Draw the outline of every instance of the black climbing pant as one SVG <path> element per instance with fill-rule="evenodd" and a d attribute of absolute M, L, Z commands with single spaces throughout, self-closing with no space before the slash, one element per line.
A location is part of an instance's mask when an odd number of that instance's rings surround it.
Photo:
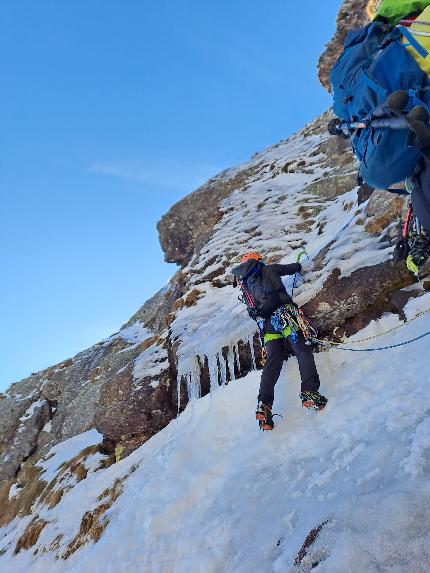
<path fill-rule="evenodd" d="M 414 211 L 417 216 L 419 221 L 429 235 L 430 233 L 430 160 L 422 160 L 422 167 L 418 174 L 413 177 L 414 188 L 412 194 L 412 202 Z"/>
<path fill-rule="evenodd" d="M 319 389 L 320 382 L 311 346 L 305 344 L 304 336 L 300 332 L 298 343 L 292 343 L 289 338 L 273 340 L 266 343 L 267 356 L 267 360 L 262 372 L 259 395 L 257 399 L 265 404 L 272 406 L 274 399 L 274 388 L 279 377 L 284 361 L 292 355 L 297 357 L 301 379 L 301 391 L 315 391 Z"/>

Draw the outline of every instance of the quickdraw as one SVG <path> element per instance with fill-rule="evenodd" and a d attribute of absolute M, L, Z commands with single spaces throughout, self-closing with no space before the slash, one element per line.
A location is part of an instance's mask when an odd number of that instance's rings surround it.
<path fill-rule="evenodd" d="M 298 342 L 298 332 L 301 331 L 306 340 L 306 344 L 312 344 L 314 339 L 318 338 L 318 330 L 312 323 L 305 314 L 303 310 L 294 305 L 288 304 L 276 310 L 271 319 L 272 324 L 275 330 L 282 333 L 286 328 L 290 327 L 291 331 L 291 338 L 292 342 Z"/>
<path fill-rule="evenodd" d="M 264 343 L 261 348 L 261 358 L 260 363 L 261 361 L 261 367 L 265 368 L 263 367 L 266 365 L 267 361 L 267 351 L 264 345 Z"/>

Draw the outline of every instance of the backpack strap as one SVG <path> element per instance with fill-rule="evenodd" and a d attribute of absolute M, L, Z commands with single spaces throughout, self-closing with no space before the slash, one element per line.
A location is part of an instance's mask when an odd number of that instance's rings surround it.
<path fill-rule="evenodd" d="M 387 90 L 380 85 L 373 81 L 367 74 L 363 74 L 360 80 L 364 83 L 376 93 L 377 93 L 380 98 L 385 99 L 388 94 Z"/>
<path fill-rule="evenodd" d="M 429 52 L 417 41 L 412 33 L 406 27 L 402 26 L 398 26 L 398 29 L 405 38 L 409 43 L 405 45 L 405 47 L 409 46 L 415 49 L 422 58 L 426 58 L 429 54 Z"/>
<path fill-rule="evenodd" d="M 246 285 L 242 280 L 239 284 L 243 294 L 244 299 L 243 300 L 247 307 L 251 308 L 255 308 L 255 304 L 253 299 L 251 295 L 246 287 Z"/>

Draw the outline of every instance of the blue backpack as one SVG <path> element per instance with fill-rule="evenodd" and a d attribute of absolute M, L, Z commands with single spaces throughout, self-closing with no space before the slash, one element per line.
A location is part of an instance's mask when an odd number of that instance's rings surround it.
<path fill-rule="evenodd" d="M 333 109 L 336 116 L 347 124 L 361 121 L 366 127 L 359 129 L 350 129 L 349 134 L 354 152 L 360 164 L 359 174 L 366 183 L 373 187 L 382 189 L 413 175 L 421 156 L 411 132 L 407 129 L 376 128 L 369 125 L 371 121 L 391 113 L 385 106 L 388 96 L 395 91 L 406 91 L 409 95 L 409 101 L 404 111 L 408 113 L 415 105 L 423 105 L 427 107 L 430 101 L 430 79 L 410 55 L 401 41 L 402 36 L 406 36 L 409 42 L 417 49 L 421 49 L 407 29 L 400 27 L 394 28 L 386 23 L 374 21 L 363 28 L 349 33 L 344 44 L 344 51 L 333 68 L 330 77 L 333 94 Z"/>

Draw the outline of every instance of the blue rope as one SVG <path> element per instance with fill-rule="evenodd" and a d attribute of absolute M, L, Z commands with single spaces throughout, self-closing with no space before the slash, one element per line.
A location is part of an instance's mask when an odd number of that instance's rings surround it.
<path fill-rule="evenodd" d="M 375 348 L 359 349 L 351 348 L 347 348 L 329 342 L 325 342 L 317 340 L 313 341 L 321 346 L 329 346 L 333 348 L 346 351 L 357 352 L 369 352 L 386 350 L 401 347 L 410 344 L 419 340 L 429 335 L 430 335 L 430 331 L 429 331 L 417 337 L 404 342 L 391 345 L 383 347 Z"/>

